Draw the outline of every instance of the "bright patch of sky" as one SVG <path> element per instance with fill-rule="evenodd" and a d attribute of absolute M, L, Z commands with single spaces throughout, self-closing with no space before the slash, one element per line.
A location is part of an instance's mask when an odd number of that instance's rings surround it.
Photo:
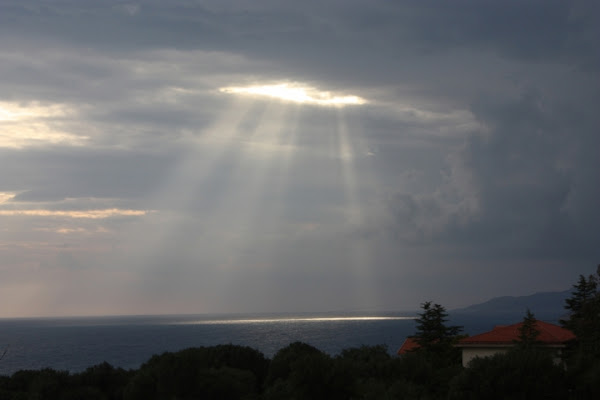
<path fill-rule="evenodd" d="M 315 88 L 305 86 L 295 83 L 280 83 L 282 84 L 264 85 L 255 85 L 244 87 L 224 87 L 219 89 L 221 92 L 233 94 L 241 94 L 267 97 L 285 101 L 321 106 L 326 106 L 341 107 L 351 105 L 361 105 L 367 103 L 366 99 L 353 95 L 338 95 L 325 91 L 321 91 Z"/>

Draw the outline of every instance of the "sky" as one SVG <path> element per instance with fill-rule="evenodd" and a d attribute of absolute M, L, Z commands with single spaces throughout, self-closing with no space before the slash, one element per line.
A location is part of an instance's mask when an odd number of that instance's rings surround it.
<path fill-rule="evenodd" d="M 460 0 L 449 2 L 367 0 L 243 1 L 0 0 L 0 317 L 138 314 L 414 310 L 429 299 L 450 309 L 502 296 L 569 289 L 580 274 L 592 274 L 600 261 L 600 30 L 598 1 L 518 0 Z"/>

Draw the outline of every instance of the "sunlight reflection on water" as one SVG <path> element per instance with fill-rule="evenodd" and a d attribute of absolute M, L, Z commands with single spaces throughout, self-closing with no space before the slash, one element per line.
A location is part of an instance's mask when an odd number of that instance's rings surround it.
<path fill-rule="evenodd" d="M 199 324 L 257 324 L 264 323 L 307 322 L 311 322 L 360 321 L 396 320 L 411 320 L 416 317 L 378 316 L 364 316 L 362 317 L 308 317 L 286 318 L 270 318 L 248 319 L 232 319 L 210 320 L 182 321 L 174 324 L 194 325 Z"/>

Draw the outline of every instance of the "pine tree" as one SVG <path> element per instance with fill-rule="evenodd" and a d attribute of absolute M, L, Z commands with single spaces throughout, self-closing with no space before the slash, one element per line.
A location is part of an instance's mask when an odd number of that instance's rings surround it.
<path fill-rule="evenodd" d="M 591 274 L 586 280 L 586 277 L 580 274 L 578 283 L 573 286 L 573 293 L 571 297 L 565 300 L 566 304 L 565 309 L 569 310 L 569 319 L 560 321 L 564 327 L 571 330 L 577 335 L 581 334 L 587 313 L 590 305 L 598 295 L 597 289 L 598 287 L 598 279 Z"/>
<path fill-rule="evenodd" d="M 577 337 L 578 341 L 588 347 L 588 351 L 592 351 L 600 357 L 600 292 L 599 288 L 600 282 L 600 264 L 597 273 L 586 278 L 581 274 L 578 283 L 574 285 L 574 290 L 572 296 L 566 300 L 565 308 L 570 311 L 569 319 L 560 321 L 564 327 L 571 330 Z"/>
<path fill-rule="evenodd" d="M 576 398 L 599 398 L 600 392 L 600 384 L 598 378 L 600 370 L 600 266 L 599 264 L 597 273 L 586 278 L 581 274 L 577 283 L 573 287 L 573 292 L 570 298 L 566 299 L 565 308 L 570 311 L 568 319 L 560 321 L 563 326 L 572 331 L 576 336 L 576 340 L 565 350 L 565 359 L 569 368 L 569 372 L 575 388 Z"/>
<path fill-rule="evenodd" d="M 600 363 L 600 264 L 595 275 L 589 275 L 587 278 L 582 275 L 579 276 L 578 283 L 573 286 L 573 292 L 570 298 L 566 299 L 565 308 L 570 311 L 568 319 L 559 321 L 565 328 L 569 329 L 575 334 L 577 344 L 571 357 L 574 355 L 578 362 L 585 364 L 590 363 Z"/>
<path fill-rule="evenodd" d="M 522 324 L 519 328 L 519 334 L 517 342 L 520 348 L 529 349 L 538 343 L 537 339 L 541 332 L 537 328 L 536 323 L 537 321 L 533 313 L 528 309 L 527 310 Z"/>
<path fill-rule="evenodd" d="M 451 347 L 456 336 L 462 331 L 462 327 L 458 326 L 446 326 L 448 314 L 443 306 L 436 304 L 432 304 L 430 300 L 420 305 L 424 312 L 419 314 L 419 318 L 415 319 L 417 325 L 415 339 L 422 350 L 426 351 L 439 352 L 444 351 Z"/>

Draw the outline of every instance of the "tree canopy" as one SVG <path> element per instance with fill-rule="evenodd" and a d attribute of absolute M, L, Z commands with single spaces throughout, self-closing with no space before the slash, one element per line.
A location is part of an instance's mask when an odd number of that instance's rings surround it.
<path fill-rule="evenodd" d="M 415 339 L 422 350 L 429 351 L 437 351 L 444 350 L 451 346 L 458 334 L 462 331 L 462 327 L 458 326 L 451 326 L 447 325 L 448 319 L 448 314 L 443 306 L 428 301 L 421 304 L 422 311 L 416 321 L 416 330 Z"/>
<path fill-rule="evenodd" d="M 539 342 L 537 339 L 541 332 L 537 329 L 536 324 L 537 320 L 532 312 L 527 308 L 526 314 L 523 320 L 523 324 L 519 327 L 518 345 L 523 348 L 530 348 Z"/>
<path fill-rule="evenodd" d="M 565 359 L 569 368 L 569 372 L 574 385 L 580 398 L 598 398 L 600 394 L 600 340 L 600 264 L 595 274 L 587 276 L 580 275 L 577 283 L 573 285 L 573 291 L 571 297 L 565 300 L 565 309 L 569 311 L 568 318 L 560 321 L 563 327 L 571 330 L 576 336 L 576 341 L 565 353 Z"/>

